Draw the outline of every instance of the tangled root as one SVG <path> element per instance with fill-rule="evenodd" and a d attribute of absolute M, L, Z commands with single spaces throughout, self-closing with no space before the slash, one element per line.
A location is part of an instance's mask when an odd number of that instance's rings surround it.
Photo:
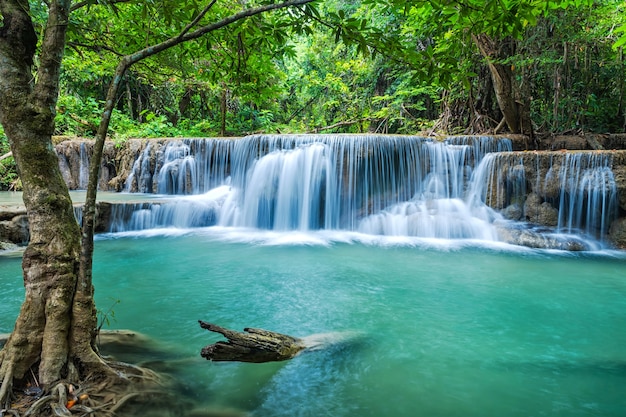
<path fill-rule="evenodd" d="M 17 399 L 13 404 L 9 404 L 0 411 L 0 417 L 10 416 L 19 417 L 41 417 L 45 416 L 66 417 L 76 416 L 87 417 L 112 417 L 123 408 L 139 404 L 143 408 L 151 406 L 161 408 L 175 405 L 171 388 L 171 381 L 149 369 L 119 362 L 111 362 L 107 364 L 115 371 L 116 377 L 112 377 L 110 372 L 103 379 L 93 376 L 79 385 L 75 385 L 67 381 L 61 381 L 37 399 L 23 392 L 13 391 Z"/>

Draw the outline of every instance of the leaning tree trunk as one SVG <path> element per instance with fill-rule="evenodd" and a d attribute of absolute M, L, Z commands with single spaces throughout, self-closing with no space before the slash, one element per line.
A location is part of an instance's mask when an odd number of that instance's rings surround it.
<path fill-rule="evenodd" d="M 530 121 L 530 114 L 527 102 L 527 98 L 519 96 L 516 86 L 514 76 L 511 65 L 502 63 L 504 59 L 509 58 L 512 54 L 511 48 L 507 46 L 506 41 L 498 41 L 484 34 L 473 35 L 474 42 L 487 62 L 491 75 L 498 105 L 502 113 L 507 126 L 512 133 L 521 133 L 533 137 L 532 125 Z"/>
<path fill-rule="evenodd" d="M 37 39 L 30 16 L 28 0 L 0 0 L 3 25 L 0 29 L 0 120 L 8 137 L 24 188 L 23 198 L 29 218 L 30 230 L 30 242 L 23 255 L 25 298 L 13 331 L 0 355 L 0 400 L 5 400 L 10 393 L 13 381 L 23 379 L 31 369 L 37 371 L 39 383 L 47 385 L 66 377 L 75 370 L 80 359 L 88 353 L 78 351 L 69 343 L 81 330 L 81 323 L 89 318 L 73 316 L 71 312 L 87 310 L 75 307 L 75 302 L 83 300 L 76 293 L 80 246 L 80 230 L 74 216 L 72 202 L 66 185 L 59 170 L 58 159 L 51 142 L 54 126 L 55 108 L 58 95 L 60 66 L 65 44 L 65 37 L 71 1 L 67 0 L 50 1 L 49 16 L 41 49 L 37 81 L 33 84 L 32 67 Z"/>

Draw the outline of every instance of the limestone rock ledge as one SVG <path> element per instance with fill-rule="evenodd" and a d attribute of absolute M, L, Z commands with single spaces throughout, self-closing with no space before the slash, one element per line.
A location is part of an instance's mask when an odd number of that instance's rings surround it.
<path fill-rule="evenodd" d="M 563 206 L 575 194 L 579 195 L 577 204 L 586 204 L 587 199 L 598 198 L 592 194 L 605 187 L 615 186 L 616 209 L 612 214 L 612 223 L 605 225 L 604 233 L 608 233 L 608 240 L 618 248 L 626 249 L 626 150 L 580 151 L 551 151 L 504 152 L 497 154 L 492 163 L 487 181 L 485 201 L 491 207 L 502 212 L 505 217 L 514 220 L 524 220 L 537 225 L 552 227 L 558 225 L 559 211 L 569 209 Z M 591 180 L 581 165 L 585 163 L 592 164 L 602 162 L 610 172 L 602 172 Z M 587 217 L 595 213 L 585 213 Z"/>

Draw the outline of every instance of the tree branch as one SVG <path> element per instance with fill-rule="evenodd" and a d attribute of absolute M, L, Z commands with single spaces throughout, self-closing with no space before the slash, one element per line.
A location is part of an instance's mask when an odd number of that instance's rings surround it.
<path fill-rule="evenodd" d="M 216 2 L 218 0 L 213 0 L 206 6 L 198 16 L 183 29 L 179 35 L 179 38 L 183 36 L 187 33 L 194 27 L 198 24 L 198 23 L 206 14 L 213 6 Z"/>
<path fill-rule="evenodd" d="M 99 3 L 92 0 L 82 0 L 84 1 L 79 1 L 79 2 L 72 5 L 70 9 L 70 13 L 78 9 L 86 6 L 91 4 L 92 5 L 96 5 Z M 133 0 L 108 0 L 107 5 L 111 4 L 124 3 L 132 1 Z"/>
<path fill-rule="evenodd" d="M 150 46 L 125 57 L 128 66 L 132 65 L 137 62 L 151 56 L 168 49 L 181 43 L 197 39 L 209 33 L 227 26 L 243 19 L 274 10 L 307 4 L 317 0 L 290 0 L 284 2 L 266 5 L 244 10 L 221 20 L 221 21 L 201 27 L 190 33 L 184 33 L 185 28 L 181 34 L 155 45 Z"/>
<path fill-rule="evenodd" d="M 351 120 L 339 122 L 328 126 L 316 128 L 312 131 L 307 133 L 318 133 L 321 131 L 334 129 L 336 128 L 348 126 L 367 121 L 371 121 L 375 119 L 369 118 L 360 118 L 362 119 Z"/>
<path fill-rule="evenodd" d="M 69 42 L 68 45 L 69 46 L 78 52 L 80 52 L 79 48 L 83 48 L 94 51 L 98 52 L 104 50 L 109 52 L 119 57 L 123 57 L 124 55 L 122 53 L 118 52 L 113 48 L 103 44 L 91 44 L 91 45 L 83 43 L 75 42 Z"/>
<path fill-rule="evenodd" d="M 228 339 L 227 343 L 221 341 L 205 347 L 201 351 L 201 356 L 211 361 L 236 361 L 258 363 L 291 359 L 307 347 L 302 340 L 288 335 L 256 328 L 245 328 L 243 333 L 227 329 L 214 324 L 199 320 L 200 327 L 209 331 L 219 333 Z"/>
<path fill-rule="evenodd" d="M 88 291 L 92 286 L 93 242 L 95 219 L 97 188 L 104 145 L 113 111 L 118 90 L 125 73 L 130 66 L 144 59 L 182 43 L 199 38 L 204 35 L 249 17 L 274 10 L 307 4 L 316 0 L 290 0 L 279 3 L 266 5 L 248 9 L 232 15 L 218 22 L 201 27 L 191 33 L 187 32 L 192 29 L 191 24 L 186 26 L 181 33 L 158 44 L 148 47 L 122 58 L 117 67 L 112 81 L 109 86 L 101 120 L 96 137 L 90 165 L 90 171 L 85 204 L 83 211 L 82 240 L 78 284 L 78 290 Z M 197 23 L 201 18 L 212 6 L 216 0 L 212 0 L 192 23 Z"/>
<path fill-rule="evenodd" d="M 59 77 L 65 46 L 65 41 L 69 17 L 70 0 L 56 0 L 51 2 L 46 26 L 36 84 L 33 93 L 34 99 L 34 103 L 38 110 L 42 112 L 54 112 L 59 90 Z M 53 125 L 48 128 L 52 129 Z"/>

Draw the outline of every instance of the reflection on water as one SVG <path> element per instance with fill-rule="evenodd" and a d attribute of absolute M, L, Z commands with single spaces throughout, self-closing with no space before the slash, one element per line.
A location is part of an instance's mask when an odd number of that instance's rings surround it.
<path fill-rule="evenodd" d="M 626 332 L 626 259 L 622 253 L 608 251 L 582 254 L 538 251 L 499 244 L 475 248 L 468 242 L 373 236 L 329 231 L 317 233 L 283 233 L 245 229 L 209 228 L 179 231 L 173 229 L 102 236 L 96 243 L 94 276 L 98 306 L 106 310 L 116 298 L 114 328 L 130 328 L 156 339 L 167 353 L 166 362 L 180 379 L 184 395 L 204 407 L 241 410 L 256 416 L 561 416 L 621 416 L 626 408 Z M 324 334 L 341 335 L 339 339 L 317 336 L 323 348 L 308 351 L 287 362 L 261 364 L 209 363 L 198 356 L 201 348 L 222 338 L 198 328 L 198 318 L 237 330 L 253 326 L 301 337 Z M 19 258 L 0 258 L 0 332 L 10 332 L 23 295 Z M 160 362 L 164 357 L 154 352 L 141 359 Z"/>

